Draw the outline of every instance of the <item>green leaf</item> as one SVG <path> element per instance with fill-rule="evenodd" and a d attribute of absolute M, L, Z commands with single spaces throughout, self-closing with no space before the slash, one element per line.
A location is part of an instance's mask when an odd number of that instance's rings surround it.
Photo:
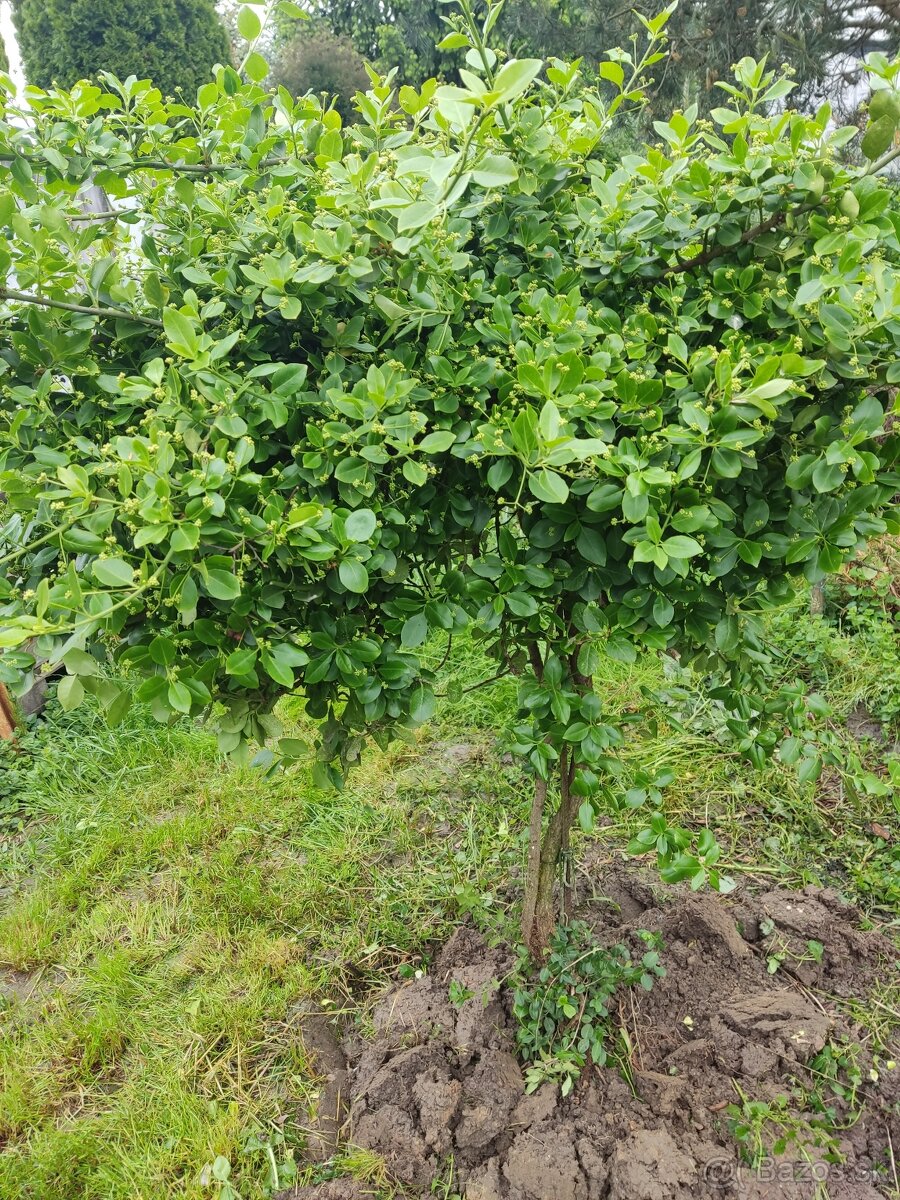
<path fill-rule="evenodd" d="M 95 676 L 100 674 L 100 664 L 93 656 L 78 648 L 72 648 L 64 655 L 62 661 L 69 675 L 86 676 Z"/>
<path fill-rule="evenodd" d="M 579 552 L 586 561 L 595 565 L 602 566 L 606 564 L 608 555 L 606 540 L 600 531 L 587 526 L 582 528 L 576 540 L 576 546 Z"/>
<path fill-rule="evenodd" d="M 231 676 L 239 676 L 247 674 L 254 670 L 256 662 L 256 650 L 252 648 L 242 648 L 234 651 L 228 655 L 225 664 L 226 673 Z"/>
<path fill-rule="evenodd" d="M 195 549 L 199 543 L 200 531 L 195 525 L 187 524 L 176 527 L 170 538 L 170 545 L 173 551 L 178 552 Z"/>
<path fill-rule="evenodd" d="M 158 635 L 149 643 L 148 652 L 151 660 L 158 665 L 167 666 L 174 662 L 176 655 L 176 647 L 170 638 L 164 635 Z"/>
<path fill-rule="evenodd" d="M 487 188 L 497 188 L 505 186 L 515 181 L 518 177 L 518 168 L 511 158 L 505 155 L 486 154 L 472 170 L 472 176 L 475 182 Z"/>
<path fill-rule="evenodd" d="M 512 59 L 504 65 L 495 77 L 494 90 L 500 93 L 503 100 L 509 100 L 525 91 L 539 73 L 543 65 L 542 59 Z"/>
<path fill-rule="evenodd" d="M 163 312 L 163 322 L 167 341 L 172 350 L 181 357 L 192 359 L 196 357 L 199 349 L 199 335 L 191 318 L 173 308 L 166 308 Z"/>
<path fill-rule="evenodd" d="M 260 655 L 260 662 L 264 671 L 276 682 L 287 688 L 293 688 L 295 681 L 293 671 L 290 665 L 285 662 L 276 654 L 263 651 Z"/>
<path fill-rule="evenodd" d="M 306 756 L 309 751 L 309 747 L 307 743 L 301 739 L 293 738 L 281 738 L 278 742 L 278 748 L 280 753 L 287 759 L 298 759 Z"/>
<path fill-rule="evenodd" d="M 568 498 L 569 488 L 565 480 L 558 474 L 546 468 L 541 469 L 529 475 L 528 480 L 529 489 L 536 498 L 548 503 L 564 504 Z"/>
<path fill-rule="evenodd" d="M 740 642 L 740 623 L 737 615 L 729 615 L 719 621 L 715 628 L 715 642 L 719 651 L 724 654 L 733 654 L 737 649 Z"/>
<path fill-rule="evenodd" d="M 241 587 L 239 579 L 234 575 L 224 570 L 218 569 L 209 569 L 206 573 L 205 586 L 210 595 L 219 600 L 234 600 L 241 594 Z"/>
<path fill-rule="evenodd" d="M 250 80 L 258 83 L 263 81 L 269 75 L 269 66 L 266 60 L 258 53 L 254 51 L 248 56 L 244 65 L 245 72 Z M 323 152 L 319 149 L 319 153 Z"/>
<path fill-rule="evenodd" d="M 882 155 L 892 146 L 897 123 L 894 117 L 887 113 L 870 122 L 860 144 L 863 155 L 870 160 L 877 159 Z"/>
<path fill-rule="evenodd" d="M 420 228 L 429 223 L 438 213 L 438 207 L 435 203 L 428 201 L 417 201 L 400 210 L 397 223 L 398 232 L 404 232 Z"/>
<path fill-rule="evenodd" d="M 610 81 L 620 88 L 624 83 L 624 70 L 620 63 L 613 61 L 604 61 L 599 64 L 598 71 L 600 78 Z"/>
<path fill-rule="evenodd" d="M 418 613 L 408 618 L 404 623 L 401 633 L 401 643 L 404 648 L 412 649 L 422 644 L 428 636 L 428 622 L 424 613 Z"/>
<path fill-rule="evenodd" d="M 340 579 L 344 587 L 351 593 L 362 594 L 367 591 L 369 584 L 369 575 L 364 565 L 356 559 L 345 559 L 340 564 L 338 570 Z"/>
<path fill-rule="evenodd" d="M 256 40 L 262 31 L 262 23 L 257 13 L 250 6 L 242 6 L 238 13 L 237 22 L 237 29 L 241 36 L 248 41 L 252 42 Z"/>
<path fill-rule="evenodd" d="M 169 683 L 167 691 L 168 704 L 173 710 L 185 714 L 190 714 L 192 703 L 192 696 L 190 691 L 184 682 L 179 681 L 174 681 Z"/>
<path fill-rule="evenodd" d="M 132 706 L 132 696 L 130 691 L 125 688 L 120 688 L 116 695 L 110 698 L 104 705 L 104 711 L 108 725 L 114 727 L 120 724 Z"/>
<path fill-rule="evenodd" d="M 129 587 L 133 586 L 134 571 L 131 565 L 121 558 L 108 558 L 106 559 L 95 559 L 91 565 L 91 571 L 97 582 L 110 587 Z"/>
<path fill-rule="evenodd" d="M 453 445 L 456 440 L 455 432 L 448 430 L 439 430 L 428 434 L 417 444 L 416 449 L 425 453 L 432 454 L 441 453 Z"/>
<path fill-rule="evenodd" d="M 32 628 L 29 624 L 28 628 L 23 626 L 14 627 L 12 626 L 0 627 L 0 648 L 5 649 L 19 646 L 33 636 Z"/>
<path fill-rule="evenodd" d="M 404 476 L 408 481 L 416 486 L 422 486 L 428 481 L 428 474 L 424 467 L 420 464 L 411 459 L 407 458 L 403 463 L 402 472 Z"/>
<path fill-rule="evenodd" d="M 694 539 L 680 534 L 664 539 L 661 544 L 669 558 L 680 559 L 688 559 L 702 553 L 704 548 Z"/>
<path fill-rule="evenodd" d="M 495 491 L 499 491 L 509 480 L 513 473 L 513 468 L 512 463 L 509 458 L 502 458 L 492 464 L 487 474 L 487 481 L 490 487 Z"/>
<path fill-rule="evenodd" d="M 504 599 L 507 608 L 516 616 L 523 618 L 531 617 L 539 611 L 538 604 L 534 597 L 524 592 L 513 591 L 505 594 Z"/>
<path fill-rule="evenodd" d="M 557 406 L 552 400 L 548 400 L 542 407 L 538 420 L 538 431 L 543 439 L 550 442 L 555 441 L 559 436 L 561 424 L 561 417 Z"/>
<path fill-rule="evenodd" d="M 452 32 L 444 37 L 441 41 L 437 43 L 437 49 L 442 50 L 451 50 L 466 47 L 470 45 L 468 37 L 464 34 L 460 32 Z"/>
<path fill-rule="evenodd" d="M 432 689 L 424 684 L 419 686 L 413 691 L 410 701 L 410 717 L 415 723 L 420 724 L 428 720 L 433 716 L 436 709 L 436 700 Z"/>
<path fill-rule="evenodd" d="M 76 675 L 67 675 L 60 680 L 57 690 L 57 698 L 64 711 L 68 712 L 77 708 L 83 701 L 85 694 L 85 690 L 80 678 Z"/>
<path fill-rule="evenodd" d="M 376 529 L 377 522 L 375 514 L 367 508 L 363 508 L 351 512 L 345 521 L 345 535 L 349 541 L 360 543 L 367 542 Z"/>
<path fill-rule="evenodd" d="M 822 759 L 818 755 L 811 757 L 804 757 L 801 761 L 798 770 L 798 778 L 801 784 L 816 782 L 822 773 L 823 765 Z"/>
<path fill-rule="evenodd" d="M 829 492 L 837 488 L 844 482 L 845 472 L 840 464 L 830 464 L 823 459 L 816 464 L 812 474 L 812 483 L 816 490 L 821 493 Z"/>

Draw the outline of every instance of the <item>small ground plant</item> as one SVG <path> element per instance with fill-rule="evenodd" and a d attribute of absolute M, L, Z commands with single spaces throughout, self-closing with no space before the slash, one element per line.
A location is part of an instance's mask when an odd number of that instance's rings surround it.
<path fill-rule="evenodd" d="M 641 931 L 647 949 L 636 962 L 626 945 L 618 944 L 608 948 L 601 947 L 589 927 L 583 921 L 573 921 L 555 930 L 544 962 L 535 981 L 527 978 L 528 959 L 519 964 L 523 974 L 514 994 L 514 1013 L 517 1019 L 517 1041 L 526 1063 L 527 1091 L 533 1091 L 546 1080 L 560 1083 L 562 1095 L 568 1095 L 585 1066 L 591 1063 L 602 1067 L 613 1054 L 611 1043 L 619 1029 L 612 1002 L 621 988 L 638 986 L 651 991 L 655 980 L 666 974 L 660 960 L 658 936 Z"/>
<path fill-rule="evenodd" d="M 736 1085 L 740 1102 L 729 1105 L 726 1111 L 728 1128 L 738 1145 L 743 1159 L 751 1168 L 758 1168 L 770 1157 L 780 1157 L 790 1149 L 801 1162 L 811 1163 L 824 1158 L 825 1162 L 841 1162 L 838 1139 L 826 1123 L 816 1118 L 810 1120 L 796 1114 L 792 1109 L 789 1096 L 781 1095 L 765 1100 L 751 1099 Z M 804 1178 L 803 1168 L 798 1168 L 798 1178 Z"/>

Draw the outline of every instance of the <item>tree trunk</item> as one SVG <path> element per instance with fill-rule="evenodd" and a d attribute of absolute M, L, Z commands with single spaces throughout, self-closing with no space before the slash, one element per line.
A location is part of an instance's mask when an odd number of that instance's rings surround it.
<path fill-rule="evenodd" d="M 539 892 L 539 880 L 543 826 L 543 819 L 547 796 L 547 781 L 537 776 L 535 780 L 529 827 L 529 845 L 521 928 L 523 940 L 530 946 L 530 933 L 536 917 Z"/>
<path fill-rule="evenodd" d="M 531 956 L 537 961 L 543 958 L 559 916 L 554 903 L 554 889 L 558 873 L 560 855 L 568 840 L 568 834 L 574 819 L 575 798 L 571 796 L 568 756 L 563 752 L 560 762 L 560 804 L 549 820 L 545 834 L 540 838 L 543 811 L 546 806 L 547 784 L 541 780 L 536 781 L 530 828 L 530 840 L 522 923 L 522 939 Z M 564 887 L 563 905 L 571 907 L 571 897 L 565 894 L 569 889 Z"/>

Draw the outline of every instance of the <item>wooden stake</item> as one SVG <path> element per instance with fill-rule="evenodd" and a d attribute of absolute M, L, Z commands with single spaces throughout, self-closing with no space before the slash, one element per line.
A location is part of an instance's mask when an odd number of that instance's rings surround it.
<path fill-rule="evenodd" d="M 7 739 L 14 737 L 18 722 L 13 704 L 4 686 L 0 683 L 0 738 Z"/>

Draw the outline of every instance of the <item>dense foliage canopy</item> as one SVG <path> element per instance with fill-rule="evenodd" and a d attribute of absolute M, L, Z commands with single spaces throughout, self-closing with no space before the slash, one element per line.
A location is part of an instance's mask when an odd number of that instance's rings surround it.
<path fill-rule="evenodd" d="M 214 64 L 230 62 L 230 48 L 225 30 L 215 11 L 212 0 L 14 0 L 13 12 L 27 81 L 39 87 L 70 86 L 82 79 L 96 78 L 99 71 L 108 71 L 124 79 L 130 75 L 150 79 L 167 96 L 182 88 L 191 95 L 209 78 Z"/>
<path fill-rule="evenodd" d="M 228 67 L 199 90 L 197 110 L 168 105 L 147 84 L 106 81 L 34 98 L 27 126 L 8 97 L 1 127 L 0 260 L 10 337 L 0 351 L 0 467 L 10 515 L 0 537 L 0 641 L 5 679 L 20 687 L 39 651 L 68 670 L 58 692 L 67 707 L 93 691 L 115 720 L 132 694 L 102 671 L 108 661 L 145 677 L 137 691 L 160 719 L 212 712 L 227 753 L 274 738 L 263 759 L 299 753 L 272 711 L 282 693 L 300 689 L 320 730 L 320 780 L 338 782 L 370 734 L 382 742 L 433 712 L 435 678 L 421 647 L 472 627 L 521 683 L 517 747 L 539 780 L 536 835 L 549 773 L 559 774 L 557 807 L 531 866 L 545 896 L 575 813 L 585 826 L 617 794 L 622 720 L 591 687 L 599 654 L 629 660 L 640 646 L 691 654 L 726 670 L 717 694 L 743 751 L 759 762 L 806 719 L 799 695 L 773 697 L 747 672 L 766 657 L 757 614 L 789 594 L 792 575 L 817 581 L 892 521 L 900 435 L 886 423 L 900 337 L 899 217 L 875 173 L 895 156 L 897 66 L 877 60 L 867 169 L 844 167 L 839 152 L 857 132 L 782 109 L 792 85 L 745 58 L 709 124 L 691 108 L 655 126 L 662 143 L 609 164 L 599 156 L 617 114 L 641 98 L 635 82 L 656 58 L 665 15 L 649 23 L 643 59 L 617 52 L 600 70 L 617 94 L 611 104 L 582 83 L 577 66 L 500 58 L 485 42 L 498 9 L 450 38 L 468 56 L 462 86 L 376 87 L 358 98 L 359 124 L 342 131 L 338 113 L 243 81 Z M 717 878 L 711 838 L 688 853 L 690 838 L 656 814 L 646 832 L 671 877 Z M 93 177 L 119 206 L 116 220 L 79 220 L 79 190 Z M 795 737 L 789 752 L 813 775 L 816 752 Z"/>

